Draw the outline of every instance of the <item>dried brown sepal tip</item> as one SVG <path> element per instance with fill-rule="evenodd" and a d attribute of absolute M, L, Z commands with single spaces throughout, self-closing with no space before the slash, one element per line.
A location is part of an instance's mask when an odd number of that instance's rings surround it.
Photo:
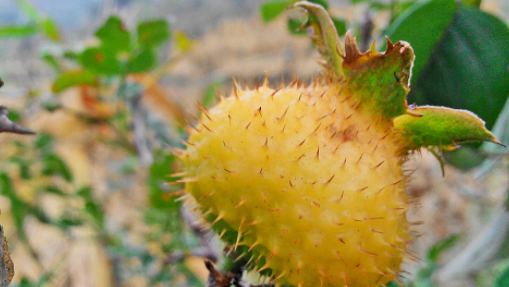
<path fill-rule="evenodd" d="M 224 275 L 220 272 L 216 270 L 212 262 L 206 259 L 205 264 L 205 265 L 208 271 L 209 271 L 209 275 L 207 281 L 207 287 L 230 287 L 230 283 L 233 277 L 232 276 L 234 275 L 230 274 Z"/>

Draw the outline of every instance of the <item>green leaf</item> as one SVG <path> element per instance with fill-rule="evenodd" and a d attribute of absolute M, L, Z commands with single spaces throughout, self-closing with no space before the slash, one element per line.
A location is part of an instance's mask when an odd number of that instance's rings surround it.
<path fill-rule="evenodd" d="M 404 143 L 404 150 L 415 150 L 424 147 L 449 147 L 468 142 L 473 142 L 488 141 L 498 143 L 494 135 L 484 127 L 484 122 L 471 112 L 463 110 L 456 110 L 443 107 L 439 107 L 423 106 L 410 111 L 414 114 L 418 114 L 423 116 L 419 117 L 408 115 L 403 115 L 394 119 L 394 128 L 401 130 L 401 134 L 405 137 Z"/>
<path fill-rule="evenodd" d="M 51 54 L 47 53 L 43 53 L 41 57 L 44 62 L 56 72 L 59 73 L 61 72 L 61 67 L 56 57 Z"/>
<path fill-rule="evenodd" d="M 16 1 L 16 3 L 20 8 L 28 17 L 31 21 L 35 22 L 39 22 L 42 18 L 42 17 L 36 7 L 29 3 L 28 1 L 24 0 L 18 0 L 20 1 Z"/>
<path fill-rule="evenodd" d="M 138 74 L 146 72 L 150 70 L 155 66 L 156 62 L 156 56 L 155 52 L 151 49 L 147 48 L 133 55 L 128 61 L 127 66 L 127 72 L 132 73 Z"/>
<path fill-rule="evenodd" d="M 139 24 L 137 29 L 138 37 L 138 43 L 142 46 L 150 48 L 158 46 L 162 44 L 168 40 L 170 36 L 169 23 L 165 20 L 157 20 L 153 21 L 145 22 Z"/>
<path fill-rule="evenodd" d="M 28 37 L 36 34 L 38 30 L 37 31 L 37 26 L 33 24 L 28 24 L 26 25 L 9 25 L 0 27 L 0 38 L 17 38 Z"/>
<path fill-rule="evenodd" d="M 85 212 L 91 216 L 95 224 L 102 230 L 104 229 L 104 212 L 101 208 L 99 204 L 94 201 L 87 201 L 85 205 Z"/>
<path fill-rule="evenodd" d="M 428 104 L 471 110 L 486 122 L 487 129 L 491 129 L 503 107 L 509 93 L 509 48 L 509 28 L 504 22 L 494 16 L 477 9 L 462 8 L 456 13 L 452 22 L 447 29 L 442 38 L 434 50 L 430 60 L 422 71 L 420 77 L 409 94 L 410 100 Z"/>
<path fill-rule="evenodd" d="M 55 154 L 50 154 L 42 158 L 43 167 L 42 172 L 45 175 L 51 176 L 52 175 L 58 175 L 63 177 L 67 182 L 71 182 L 73 180 L 73 176 L 69 168 L 66 164 L 60 157 Z"/>
<path fill-rule="evenodd" d="M 53 140 L 54 142 L 53 136 L 47 133 L 41 132 L 42 133 L 38 133 L 35 139 L 35 145 L 37 149 L 40 149 L 43 154 L 51 151 L 52 150 Z"/>
<path fill-rule="evenodd" d="M 48 17 L 41 22 L 40 26 L 42 29 L 42 31 L 46 37 L 54 41 L 61 41 L 62 39 L 56 23 L 52 18 Z"/>
<path fill-rule="evenodd" d="M 21 116 L 20 112 L 16 110 L 11 108 L 12 109 L 9 109 L 8 119 L 16 123 L 20 120 Z"/>
<path fill-rule="evenodd" d="M 30 171 L 30 167 L 29 163 L 26 159 L 18 157 L 13 157 L 9 159 L 9 161 L 18 165 L 20 177 L 23 179 L 30 179 L 31 177 Z"/>
<path fill-rule="evenodd" d="M 121 66 L 120 62 L 117 58 L 116 53 L 107 48 L 101 47 L 94 47 L 86 49 L 82 52 L 79 59 L 81 64 L 87 69 L 92 72 L 103 75 L 110 75 L 119 74 L 121 71 Z"/>
<path fill-rule="evenodd" d="M 89 71 L 83 70 L 73 70 L 71 71 L 65 72 L 59 75 L 55 81 L 52 86 L 52 91 L 55 93 L 59 93 L 68 88 L 79 85 L 97 86 L 97 79 L 96 75 Z"/>
<path fill-rule="evenodd" d="M 65 193 L 61 190 L 61 189 L 53 185 L 52 185 L 45 187 L 44 190 L 49 193 L 60 196 L 61 197 L 65 197 L 69 195 Z"/>
<path fill-rule="evenodd" d="M 130 39 L 130 35 L 120 19 L 115 16 L 111 16 L 106 22 L 106 23 L 97 30 L 95 34 L 97 38 L 101 40 L 103 46 L 107 47 L 115 51 L 126 51 L 129 49 Z"/>
<path fill-rule="evenodd" d="M 273 1 L 269 1 L 261 4 L 260 7 L 260 15 L 263 21 L 267 23 L 274 20 L 276 18 L 285 11 L 286 8 L 292 5 L 292 1 L 279 0 L 275 0 Z"/>
<path fill-rule="evenodd" d="M 93 197 L 93 191 L 91 187 L 89 186 L 84 186 L 86 187 L 82 187 L 75 191 L 75 194 L 83 198 L 87 201 L 91 201 Z"/>
<path fill-rule="evenodd" d="M 388 27 L 385 34 L 394 42 L 401 40 L 410 43 L 414 51 L 415 59 L 413 66 L 412 73 L 411 86 L 415 83 L 419 77 L 421 71 L 430 57 L 433 50 L 443 34 L 448 24 L 452 21 L 453 15 L 456 10 L 456 0 L 430 0 L 419 2 L 408 9 Z"/>
<path fill-rule="evenodd" d="M 452 247 L 457 243 L 460 238 L 461 237 L 457 234 L 448 237 L 434 244 L 429 250 L 427 254 L 427 260 L 431 263 L 436 264 L 441 253 L 446 250 Z"/>
<path fill-rule="evenodd" d="M 509 266 L 507 266 L 497 277 L 495 280 L 493 287 L 505 287 L 509 286 Z"/>

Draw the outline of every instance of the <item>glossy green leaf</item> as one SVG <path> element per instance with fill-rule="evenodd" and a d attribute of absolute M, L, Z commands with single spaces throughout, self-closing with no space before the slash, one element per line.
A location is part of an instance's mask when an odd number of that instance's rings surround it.
<path fill-rule="evenodd" d="M 494 16 L 477 9 L 462 8 L 456 13 L 452 22 L 435 48 L 429 62 L 422 71 L 420 76 L 409 95 L 409 100 L 427 104 L 438 105 L 471 110 L 486 122 L 487 128 L 491 129 L 509 94 L 509 28 L 504 22 Z"/>
<path fill-rule="evenodd" d="M 509 286 L 509 266 L 507 266 L 497 277 L 494 282 L 493 287 L 505 287 Z"/>
<path fill-rule="evenodd" d="M 144 46 L 149 48 L 158 46 L 162 44 L 168 40 L 170 36 L 170 28 L 168 22 L 165 20 L 157 20 L 153 21 L 145 22 L 139 24 L 137 29 L 138 37 L 138 41 L 141 46 Z"/>
<path fill-rule="evenodd" d="M 56 23 L 52 18 L 47 17 L 41 22 L 40 26 L 42 29 L 42 31 L 46 37 L 54 41 L 62 41 L 61 36 Z"/>
<path fill-rule="evenodd" d="M 135 54 L 128 60 L 127 67 L 128 72 L 137 74 L 146 72 L 150 70 L 155 66 L 156 62 L 156 56 L 155 52 L 151 49 L 147 48 Z"/>
<path fill-rule="evenodd" d="M 126 28 L 118 17 L 112 16 L 108 18 L 105 24 L 98 29 L 95 34 L 97 38 L 101 40 L 103 46 L 107 47 L 115 51 L 125 51 L 129 49 L 130 39 L 130 35 Z"/>
<path fill-rule="evenodd" d="M 410 7 L 387 28 L 385 34 L 394 42 L 401 40 L 410 43 L 416 57 L 413 66 L 411 84 L 415 83 L 428 60 L 435 46 L 439 41 L 449 23 L 452 21 L 453 15 L 456 10 L 456 0 L 430 0 L 419 2 Z"/>
<path fill-rule="evenodd" d="M 29 24 L 25 25 L 8 25 L 0 27 L 0 38 L 17 38 L 28 37 L 34 35 L 38 32 L 37 27 L 35 24 Z"/>
<path fill-rule="evenodd" d="M 97 84 L 97 76 L 91 72 L 84 70 L 73 70 L 71 71 L 65 72 L 59 75 L 57 79 L 54 82 L 52 86 L 52 91 L 55 93 L 59 93 L 66 89 L 77 85 L 81 85 L 96 86 Z"/>
<path fill-rule="evenodd" d="M 443 107 L 437 107 L 425 106 L 412 110 L 412 113 L 422 115 L 421 117 L 407 115 L 403 115 L 394 119 L 394 127 L 399 130 L 404 137 L 405 150 L 414 150 L 423 147 L 448 147 L 467 142 L 475 142 L 488 141 L 498 143 L 494 135 L 485 128 L 484 122 L 471 112 L 463 110 L 456 110 Z"/>
<path fill-rule="evenodd" d="M 276 18 L 285 11 L 286 8 L 292 5 L 292 1 L 280 0 L 275 0 L 273 1 L 268 1 L 260 5 L 260 15 L 263 21 L 267 23 L 275 19 Z"/>
<path fill-rule="evenodd" d="M 441 253 L 446 250 L 452 247 L 457 243 L 460 238 L 460 236 L 456 234 L 448 237 L 434 244 L 428 251 L 427 256 L 427 260 L 431 263 L 436 264 L 438 260 Z"/>
<path fill-rule="evenodd" d="M 91 72 L 98 74 L 105 75 L 110 75 L 119 74 L 121 71 L 121 66 L 120 62 L 117 57 L 116 53 L 107 48 L 101 47 L 94 47 L 86 49 L 82 52 L 79 59 L 81 64 L 87 69 Z"/>

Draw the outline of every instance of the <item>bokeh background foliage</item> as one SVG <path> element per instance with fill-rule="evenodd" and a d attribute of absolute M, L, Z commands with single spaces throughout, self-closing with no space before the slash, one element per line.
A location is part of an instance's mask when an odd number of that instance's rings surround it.
<path fill-rule="evenodd" d="M 250 84 L 266 73 L 273 82 L 289 81 L 294 76 L 308 79 L 318 71 L 317 55 L 301 27 L 306 18 L 301 12 L 287 8 L 297 1 L 290 0 L 254 1 L 170 1 L 166 3 L 135 1 L 105 1 L 86 28 L 71 31 L 57 22 L 58 14 L 42 13 L 42 2 L 21 0 L 11 6 L 22 18 L 0 26 L 1 69 L 0 75 L 7 84 L 0 92 L 2 101 L 10 110 L 10 119 L 37 131 L 34 137 L 2 134 L 0 160 L 0 222 L 4 225 L 16 271 L 12 286 L 204 286 L 209 273 L 203 263 L 205 258 L 217 263 L 220 270 L 241 270 L 242 260 L 234 262 L 235 252 L 226 258 L 218 238 L 195 224 L 195 214 L 178 201 L 182 186 L 164 184 L 176 180 L 167 175 L 178 172 L 180 163 L 166 149 L 168 145 L 181 147 L 186 135 L 185 129 L 200 113 L 196 100 L 208 108 L 215 103 L 216 91 L 229 92 L 230 76 L 245 77 Z M 363 0 L 339 1 L 312 0 L 329 10 L 340 37 L 350 28 L 356 36 L 362 51 L 367 49 L 372 40 L 377 40 L 377 49 L 384 50 L 386 34 L 393 42 L 404 40 L 411 44 L 416 54 L 409 103 L 440 105 L 470 110 L 479 115 L 504 143 L 508 145 L 509 107 L 509 30 L 507 23 L 509 8 L 505 2 L 468 0 L 388 1 Z M 508 240 L 509 218 L 507 211 L 507 150 L 472 144 L 443 155 L 451 165 L 445 165 L 446 179 L 441 176 L 441 168 L 432 155 L 425 153 L 410 164 L 416 180 L 408 188 L 411 195 L 421 197 L 422 207 L 407 216 L 427 220 L 421 227 L 425 235 L 415 240 L 415 250 L 423 261 L 405 263 L 405 286 L 507 286 L 509 278 Z M 245 18 L 228 19 L 228 15 L 239 15 Z M 248 281 L 256 282 L 256 274 L 251 274 Z M 24 48 L 27 60 L 20 56 Z"/>

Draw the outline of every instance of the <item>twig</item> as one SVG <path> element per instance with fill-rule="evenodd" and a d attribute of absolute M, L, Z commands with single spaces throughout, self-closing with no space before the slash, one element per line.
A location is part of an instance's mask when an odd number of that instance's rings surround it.
<path fill-rule="evenodd" d="M 3 226 L 0 224 L 0 237 L 2 240 L 2 244 L 0 244 L 0 287 L 7 287 L 11 281 L 14 275 L 14 266 L 10 256 L 8 248 L 6 239 L 4 236 Z"/>
<path fill-rule="evenodd" d="M 6 106 L 1 105 L 0 108 L 0 133 L 3 132 L 7 132 L 19 134 L 35 134 L 35 132 L 26 128 L 23 127 L 11 121 L 8 117 L 9 112 Z"/>

